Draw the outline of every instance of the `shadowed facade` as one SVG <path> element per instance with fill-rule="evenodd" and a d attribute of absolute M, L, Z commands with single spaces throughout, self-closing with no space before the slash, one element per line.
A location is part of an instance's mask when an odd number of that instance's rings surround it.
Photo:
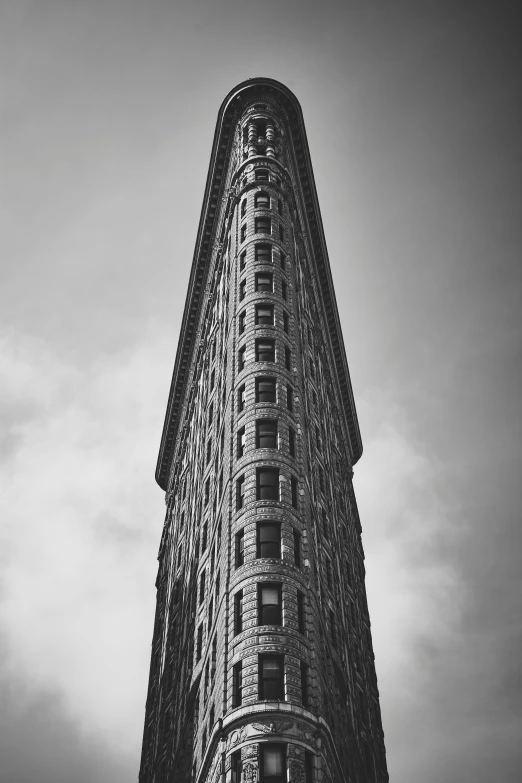
<path fill-rule="evenodd" d="M 251 79 L 230 91 L 219 112 L 156 474 L 166 494 L 167 510 L 159 554 L 157 601 L 140 775 L 141 783 L 241 783 L 380 783 L 388 780 L 365 588 L 361 529 L 352 485 L 353 467 L 363 452 L 301 109 L 293 93 L 271 79 Z"/>

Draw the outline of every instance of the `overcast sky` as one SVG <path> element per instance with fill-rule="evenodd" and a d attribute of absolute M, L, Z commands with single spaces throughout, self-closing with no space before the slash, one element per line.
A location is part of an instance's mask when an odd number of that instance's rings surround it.
<path fill-rule="evenodd" d="M 0 4 L 0 265 L 0 762 L 2 783 L 119 783 L 137 780 L 155 602 L 154 579 L 165 504 L 154 473 L 218 108 L 227 92 L 246 77 L 269 76 L 293 89 L 303 108 L 364 445 L 354 478 L 363 527 L 369 601 L 391 783 L 515 783 L 520 773 L 520 620 L 521 181 L 520 42 L 516 3 L 451 0 L 284 1 L 194 0 L 3 0 Z"/>

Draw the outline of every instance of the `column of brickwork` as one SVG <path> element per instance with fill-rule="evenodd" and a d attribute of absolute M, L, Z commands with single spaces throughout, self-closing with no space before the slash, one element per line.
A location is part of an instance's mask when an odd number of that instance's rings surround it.
<path fill-rule="evenodd" d="M 282 189 L 287 174 L 276 161 L 259 156 L 245 163 L 236 174 L 241 184 L 237 205 L 237 227 L 238 245 L 234 260 L 236 285 L 234 294 L 235 342 L 233 372 L 232 491 L 232 520 L 229 545 L 230 561 L 228 636 L 227 708 L 222 732 L 226 745 L 226 781 L 232 781 L 237 763 L 242 762 L 244 781 L 254 781 L 262 772 L 263 758 L 275 747 L 284 747 L 285 764 L 290 780 L 301 780 L 306 752 L 315 768 L 319 766 L 316 717 L 310 711 L 316 709 L 314 644 L 314 629 L 310 614 L 308 552 L 308 504 L 304 489 L 302 429 L 302 381 L 299 338 L 295 320 L 295 275 L 290 241 L 292 226 L 288 196 L 289 185 Z M 284 696 L 278 700 L 259 699 L 259 655 L 272 653 L 284 656 Z M 281 591 L 281 625 L 260 625 L 258 594 L 263 584 L 277 585 Z M 257 525 L 270 521 L 280 525 L 280 557 L 261 557 Z M 257 472 L 261 467 L 279 470 L 279 498 L 258 500 Z M 257 423 L 277 420 L 277 447 L 260 448 L 257 439 Z M 264 377 L 275 380 L 275 399 L 260 402 L 255 383 Z M 262 362 L 256 354 L 256 340 L 274 341 L 274 356 Z M 292 745 L 299 726 L 294 720 L 310 721 L 309 738 Z M 273 322 L 256 324 L 256 306 L 272 308 Z M 242 663 L 241 705 L 236 702 L 235 666 Z M 241 594 L 241 630 L 237 629 L 234 605 Z M 256 231 L 256 219 L 270 219 L 270 231 Z M 267 290 L 256 288 L 256 276 L 272 278 Z M 275 123 L 267 126 L 271 152 L 275 149 Z M 302 672 L 307 676 L 307 705 L 303 706 Z M 237 562 L 237 540 L 242 542 L 241 562 Z M 271 246 L 269 254 L 255 249 L 265 245 Z"/>

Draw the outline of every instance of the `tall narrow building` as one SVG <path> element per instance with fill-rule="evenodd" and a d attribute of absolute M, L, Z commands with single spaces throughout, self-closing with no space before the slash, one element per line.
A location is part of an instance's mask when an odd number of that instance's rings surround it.
<path fill-rule="evenodd" d="M 276 81 L 256 77 L 230 91 L 219 112 L 156 473 L 157 482 L 166 493 L 166 515 L 158 559 L 157 602 L 140 774 L 141 783 L 380 783 L 388 780 L 366 595 L 361 529 L 352 483 L 353 467 L 361 455 L 362 447 L 301 108 L 292 92 Z"/>

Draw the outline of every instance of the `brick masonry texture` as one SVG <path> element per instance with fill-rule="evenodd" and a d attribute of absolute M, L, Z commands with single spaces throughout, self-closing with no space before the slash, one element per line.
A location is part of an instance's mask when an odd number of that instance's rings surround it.
<path fill-rule="evenodd" d="M 300 106 L 283 84 L 255 78 L 234 89 L 221 106 L 156 476 L 166 493 L 166 515 L 158 558 L 157 601 L 139 780 L 143 783 L 288 783 L 381 783 L 388 780 L 366 595 L 361 530 L 352 483 L 353 467 L 362 450 Z"/>

